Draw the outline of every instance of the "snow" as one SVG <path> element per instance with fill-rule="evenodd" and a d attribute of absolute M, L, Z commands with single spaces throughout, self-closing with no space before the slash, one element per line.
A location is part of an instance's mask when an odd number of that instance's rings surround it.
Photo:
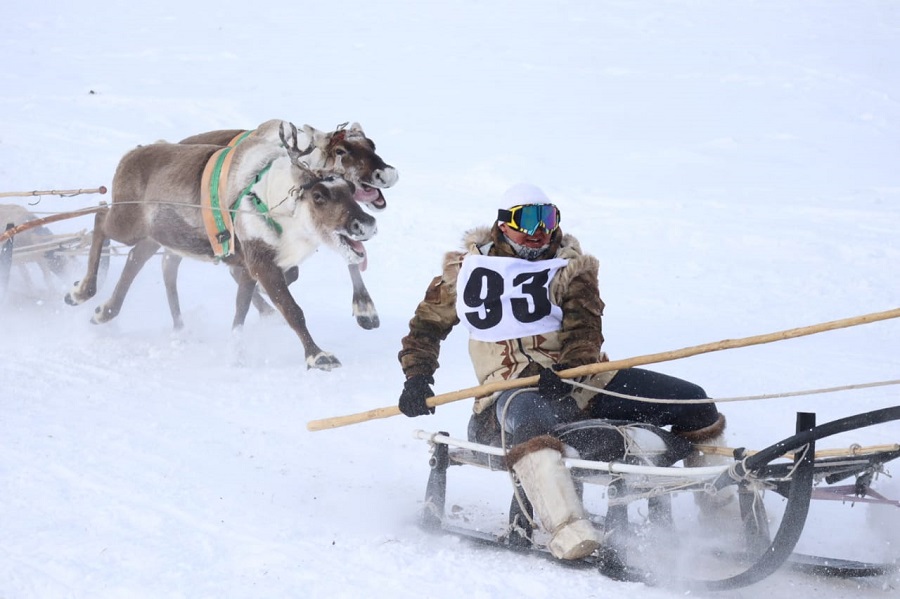
<path fill-rule="evenodd" d="M 897 308 L 900 255 L 900 6 L 891 2 L 612 1 L 296 2 L 224 4 L 201 0 L 136 3 L 9 0 L 0 12 L 0 191 L 108 187 L 118 159 L 133 146 L 223 128 L 249 128 L 274 117 L 327 130 L 357 120 L 400 174 L 371 243 L 365 279 L 379 311 L 381 328 L 365 332 L 350 316 L 351 286 L 340 258 L 323 250 L 304 263 L 293 288 L 318 343 L 344 363 L 333 372 L 306 371 L 300 343 L 280 318 L 251 316 L 240 334 L 230 331 L 235 286 L 224 268 L 184 261 L 179 288 L 187 328 L 173 333 L 157 257 L 139 275 L 118 318 L 102 327 L 88 323 L 95 307 L 107 298 L 124 257 L 114 257 L 106 284 L 91 302 L 70 308 L 61 299 L 85 267 L 81 258 L 66 282 L 14 272 L 0 314 L 0 597 L 435 597 L 684 597 L 684 590 L 617 582 L 541 560 L 475 547 L 416 527 L 429 470 L 427 445 L 411 436 L 418 428 L 464 436 L 471 402 L 460 401 L 414 421 L 401 416 L 312 433 L 306 422 L 394 405 L 404 381 L 396 357 L 407 323 L 446 250 L 456 248 L 465 229 L 490 222 L 504 189 L 522 180 L 539 185 L 561 207 L 563 227 L 600 259 L 606 350 L 619 359 Z M 724 398 L 898 379 L 900 322 L 890 320 L 787 341 L 713 353 L 652 367 L 702 384 L 712 397 Z M 759 449 L 792 434 L 797 411 L 815 411 L 820 422 L 897 404 L 895 387 L 726 404 L 729 444 Z M 890 560 L 900 557 L 900 521 L 896 508 L 816 502 L 798 549 L 838 557 Z M 891 597 L 900 587 L 898 579 L 837 581 L 781 572 L 757 585 L 721 597 Z M 502 473 L 452 470 L 448 505 L 482 525 L 501 527 L 511 494 Z M 461 329 L 444 343 L 435 391 L 442 394 L 475 385 Z M 40 215 L 91 206 L 106 196 L 12 198 Z M 892 423 L 829 439 L 822 447 L 899 442 L 900 425 Z M 697 527 L 690 499 L 679 495 L 677 526 L 686 533 Z M 54 233 L 92 229 L 90 216 L 51 224 Z M 898 479 L 881 478 L 875 488 L 900 499 Z M 774 515 L 782 502 L 767 495 Z"/>

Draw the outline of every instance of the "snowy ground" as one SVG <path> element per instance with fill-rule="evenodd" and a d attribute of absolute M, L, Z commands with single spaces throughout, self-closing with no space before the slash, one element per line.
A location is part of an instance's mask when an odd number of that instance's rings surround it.
<path fill-rule="evenodd" d="M 350 282 L 337 256 L 322 251 L 304 264 L 294 290 L 319 344 L 339 357 L 344 367 L 329 373 L 306 371 L 299 342 L 279 318 L 251 317 L 241 335 L 229 330 L 235 288 L 224 269 L 185 261 L 180 282 L 186 330 L 172 333 L 157 259 L 137 279 L 120 316 L 107 326 L 90 325 L 90 313 L 108 295 L 123 258 L 114 259 L 107 284 L 93 301 L 73 309 L 61 301 L 67 287 L 84 273 L 82 259 L 65 282 L 14 274 L 0 313 L 0 598 L 198 597 L 684 597 L 684 591 L 616 582 L 540 560 L 490 551 L 422 532 L 415 526 L 428 473 L 427 446 L 411 437 L 417 427 L 464 435 L 470 402 L 442 406 L 435 416 L 413 420 L 400 417 L 311 434 L 306 422 L 395 404 L 403 379 L 395 357 L 408 320 L 445 252 L 457 245 L 464 229 L 490 222 L 503 189 L 523 179 L 542 186 L 563 210 L 563 227 L 600 259 L 607 352 L 618 359 L 900 307 L 896 278 L 900 261 L 900 6 L 891 2 L 536 2 L 268 2 L 232 7 L 203 0 L 141 4 L 10 0 L 0 10 L 0 192 L 109 186 L 118 158 L 137 144 L 282 118 L 326 129 L 358 120 L 401 176 L 370 244 L 366 280 L 380 313 L 381 328 L 364 332 L 350 316 Z M 887 322 L 662 364 L 657 369 L 693 380 L 719 398 L 897 379 L 900 321 Z M 820 422 L 898 403 L 895 387 L 725 405 L 730 443 L 757 449 L 791 434 L 796 411 L 816 411 Z M 880 561 L 900 558 L 898 510 L 816 503 L 799 547 L 806 552 Z M 782 572 L 758 585 L 720 597 L 892 597 L 900 586 L 898 579 L 839 582 Z M 499 473 L 452 471 L 449 503 L 477 525 L 501 527 L 509 498 L 508 482 Z M 474 385 L 462 331 L 446 341 L 435 390 L 440 393 Z M 94 205 L 101 197 L 7 199 L 43 214 Z M 828 446 L 899 442 L 900 426 L 895 423 L 830 440 Z M 690 499 L 679 495 L 679 529 L 688 536 L 697 529 Z M 55 233 L 92 228 L 90 217 L 52 224 Z M 880 491 L 900 499 L 897 477 L 878 481 Z M 766 497 L 776 517 L 779 499 Z"/>

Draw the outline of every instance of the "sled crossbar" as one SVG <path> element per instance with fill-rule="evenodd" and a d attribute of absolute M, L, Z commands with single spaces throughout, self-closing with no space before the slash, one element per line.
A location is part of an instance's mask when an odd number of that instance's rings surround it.
<path fill-rule="evenodd" d="M 85 232 L 78 234 L 63 234 L 47 236 L 41 242 L 28 245 L 14 246 L 13 255 L 17 257 L 21 255 L 26 255 L 34 253 L 42 253 L 48 251 L 65 251 L 71 248 L 73 245 L 86 243 L 90 241 L 90 235 Z"/>
<path fill-rule="evenodd" d="M 564 458 L 565 464 L 570 468 L 593 471 L 609 474 L 629 474 L 664 477 L 687 478 L 700 478 L 705 479 L 723 474 L 729 469 L 728 465 L 695 468 L 646 466 L 611 462 L 585 460 L 573 458 Z M 450 458 L 453 463 L 481 466 L 496 470 L 506 470 L 503 448 L 476 443 L 450 437 L 441 433 L 416 430 L 413 437 L 434 444 L 441 444 L 487 456 L 496 456 L 501 459 L 484 460 L 477 458 L 471 458 L 472 454 L 450 452 Z"/>

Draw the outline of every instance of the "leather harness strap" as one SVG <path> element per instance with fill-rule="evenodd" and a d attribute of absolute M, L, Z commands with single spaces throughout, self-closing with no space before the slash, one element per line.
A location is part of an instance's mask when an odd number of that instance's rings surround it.
<path fill-rule="evenodd" d="M 209 159 L 204 169 L 201 180 L 201 215 L 215 259 L 220 259 L 234 254 L 235 249 L 234 238 L 234 225 L 231 213 L 228 207 L 223 208 L 221 204 L 222 198 L 226 197 L 228 174 L 233 156 L 231 150 L 253 131 L 245 131 L 235 136 L 228 145 L 216 151 Z"/>

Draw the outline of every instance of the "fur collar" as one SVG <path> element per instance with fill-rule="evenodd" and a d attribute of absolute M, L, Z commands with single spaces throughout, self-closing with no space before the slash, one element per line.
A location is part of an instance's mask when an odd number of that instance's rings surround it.
<path fill-rule="evenodd" d="M 472 253 L 479 252 L 478 248 L 492 242 L 488 255 L 514 257 L 516 254 L 496 224 L 492 227 L 479 227 L 466 231 L 463 236 L 463 248 Z M 580 244 L 574 236 L 563 233 L 562 229 L 558 229 L 551 235 L 550 249 L 545 258 L 571 258 L 582 255 Z"/>

